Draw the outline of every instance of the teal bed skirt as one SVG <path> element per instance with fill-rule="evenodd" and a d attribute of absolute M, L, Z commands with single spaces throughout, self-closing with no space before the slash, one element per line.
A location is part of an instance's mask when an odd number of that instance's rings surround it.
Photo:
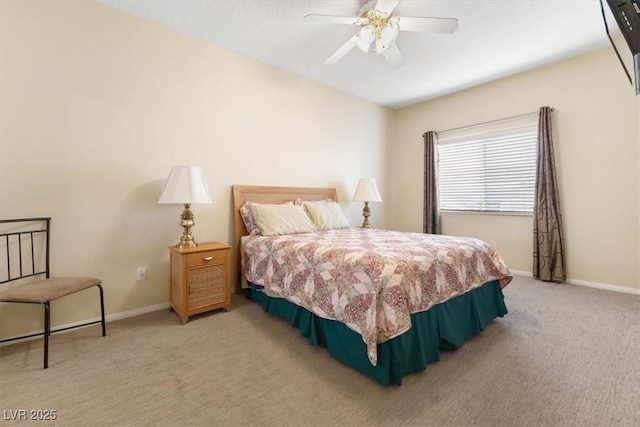
<path fill-rule="evenodd" d="M 503 317 L 507 312 L 502 292 L 497 281 L 491 281 L 478 288 L 433 307 L 429 310 L 411 315 L 412 328 L 403 334 L 377 346 L 378 361 L 376 366 L 372 365 L 367 356 L 366 346 L 360 335 L 339 322 L 318 317 L 307 310 L 281 298 L 272 298 L 255 289 L 246 289 L 248 297 L 259 303 L 266 312 L 284 318 L 314 345 L 320 345 L 326 347 L 332 356 L 361 372 L 384 386 L 401 384 L 403 376 L 409 373 L 425 370 L 428 363 L 439 360 L 440 349 L 452 350 L 457 348 L 466 340 L 480 333 L 489 321 L 497 317 Z"/>

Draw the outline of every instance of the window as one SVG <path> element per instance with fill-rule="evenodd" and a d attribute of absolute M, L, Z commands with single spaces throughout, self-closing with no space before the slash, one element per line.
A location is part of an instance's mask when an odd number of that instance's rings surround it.
<path fill-rule="evenodd" d="M 479 130 L 473 125 L 474 131 L 464 128 L 460 130 L 444 132 L 438 135 L 438 173 L 440 210 L 456 211 L 504 212 L 519 213 L 533 213 L 535 186 L 537 147 L 537 125 L 534 118 L 517 124 L 484 126 Z"/>

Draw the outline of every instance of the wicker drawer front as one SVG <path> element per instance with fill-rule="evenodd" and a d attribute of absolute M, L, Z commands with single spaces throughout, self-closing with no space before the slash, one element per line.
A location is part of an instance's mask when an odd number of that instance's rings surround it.
<path fill-rule="evenodd" d="M 225 263 L 206 266 L 189 268 L 187 272 L 187 281 L 188 305 L 190 310 L 203 306 L 222 303 L 226 302 L 226 284 L 227 280 Z"/>
<path fill-rule="evenodd" d="M 219 250 L 217 251 L 208 251 L 196 253 L 191 254 L 187 255 L 187 268 L 201 266 L 206 266 L 208 265 L 225 263 L 226 257 L 227 252 Z"/>

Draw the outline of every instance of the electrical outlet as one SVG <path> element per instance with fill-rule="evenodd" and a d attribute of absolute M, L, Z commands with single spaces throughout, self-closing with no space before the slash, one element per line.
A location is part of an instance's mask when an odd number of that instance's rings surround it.
<path fill-rule="evenodd" d="M 138 267 L 136 273 L 137 281 L 147 280 L 147 271 L 146 267 Z"/>

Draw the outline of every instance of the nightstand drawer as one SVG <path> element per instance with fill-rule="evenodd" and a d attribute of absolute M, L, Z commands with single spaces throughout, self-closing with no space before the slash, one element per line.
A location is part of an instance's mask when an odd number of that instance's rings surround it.
<path fill-rule="evenodd" d="M 213 250 L 211 251 L 206 251 L 187 255 L 187 268 L 203 266 L 215 264 L 225 263 L 227 254 L 225 250 Z"/>

